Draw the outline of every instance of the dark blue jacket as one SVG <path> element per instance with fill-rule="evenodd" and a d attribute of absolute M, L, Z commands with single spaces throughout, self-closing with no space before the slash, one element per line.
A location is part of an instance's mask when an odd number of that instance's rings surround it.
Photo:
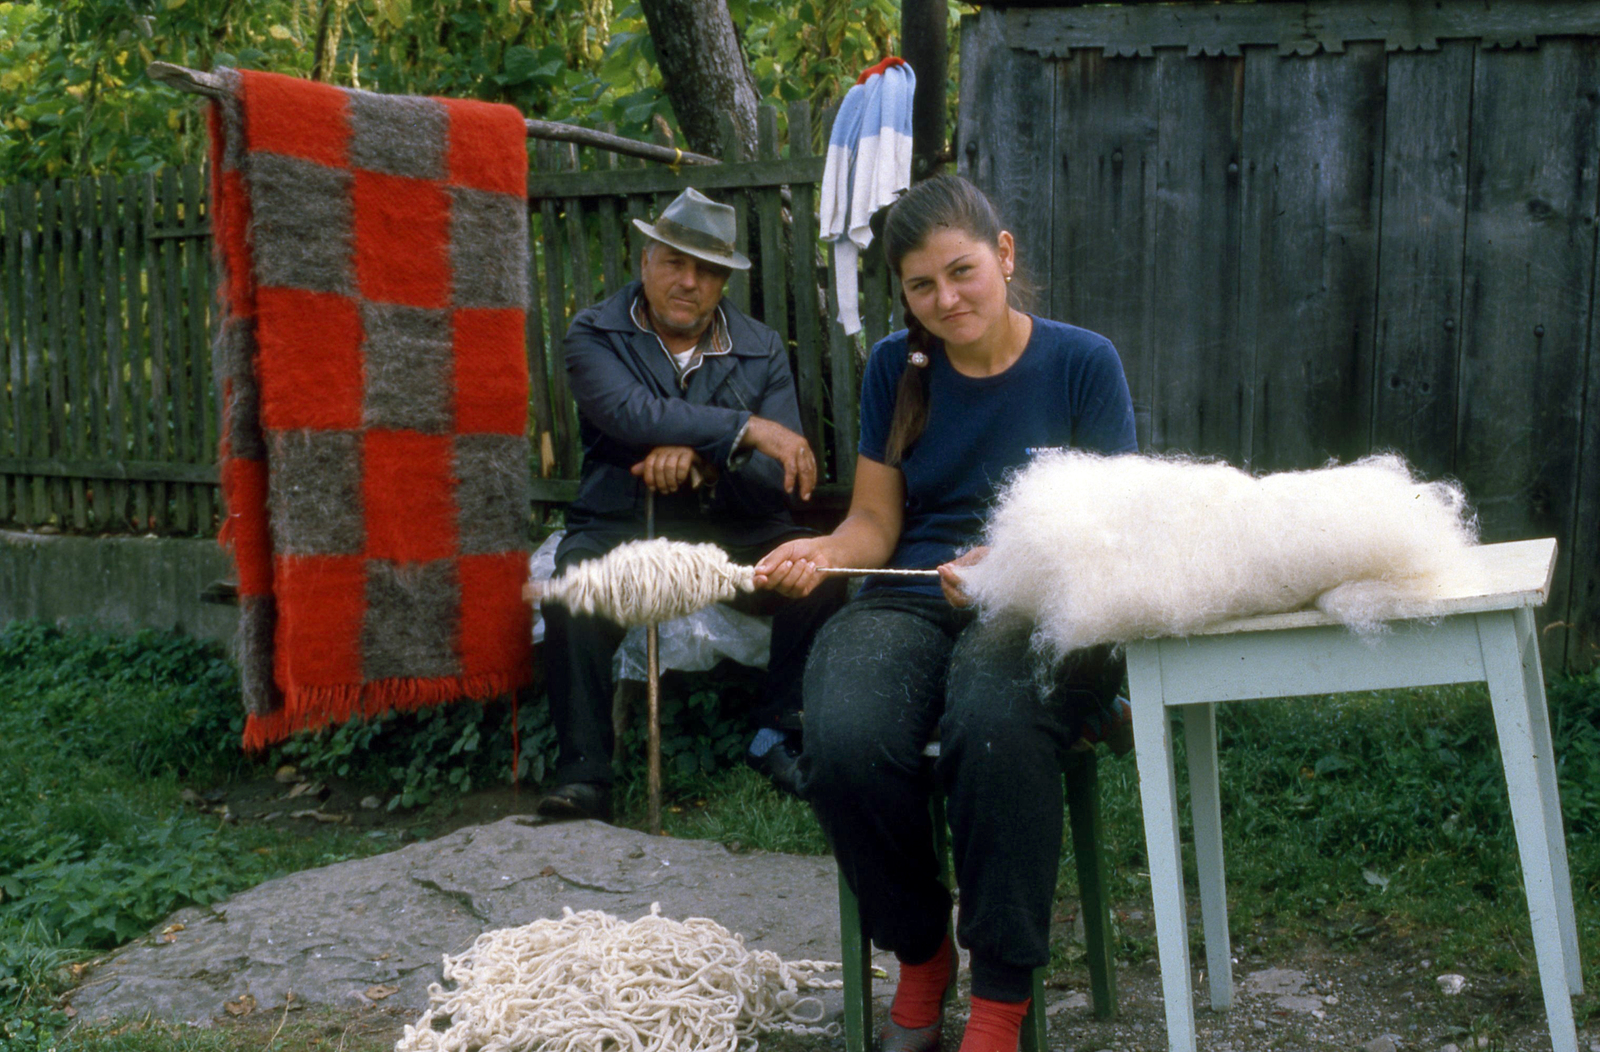
<path fill-rule="evenodd" d="M 704 356 L 684 387 L 655 335 L 637 328 L 629 310 L 641 287 L 634 281 L 604 301 L 577 314 L 567 332 L 564 348 L 569 383 L 578 408 L 584 453 L 579 494 L 567 510 L 568 546 L 609 547 L 621 540 L 644 535 L 646 487 L 629 471 L 656 445 L 689 445 L 721 473 L 711 492 L 684 490 L 656 498 L 657 535 L 737 546 L 764 544 L 795 529 L 782 489 L 783 469 L 774 459 L 747 449 L 735 453 L 732 445 L 752 413 L 802 432 L 795 389 L 785 350 L 775 332 L 738 311 L 725 298 L 721 304 L 733 348 L 726 354 Z"/>

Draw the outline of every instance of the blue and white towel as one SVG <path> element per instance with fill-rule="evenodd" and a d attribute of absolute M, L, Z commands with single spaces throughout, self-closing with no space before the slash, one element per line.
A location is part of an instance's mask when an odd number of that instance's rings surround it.
<path fill-rule="evenodd" d="M 819 224 L 820 239 L 833 244 L 835 285 L 839 306 L 839 322 L 850 336 L 860 331 L 857 266 L 859 253 L 873 241 L 869 221 L 875 211 L 889 205 L 910 183 L 912 155 L 912 107 L 916 74 L 902 59 L 891 57 L 865 71 L 843 100 L 830 134 L 821 193 Z"/>

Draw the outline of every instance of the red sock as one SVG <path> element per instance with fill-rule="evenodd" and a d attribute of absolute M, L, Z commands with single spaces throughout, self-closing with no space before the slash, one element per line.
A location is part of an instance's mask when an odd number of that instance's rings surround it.
<path fill-rule="evenodd" d="M 1031 1001 L 1013 1002 L 1000 1002 L 972 996 L 969 1018 L 959 1052 L 1017 1052 L 1021 1028 Z"/>
<path fill-rule="evenodd" d="M 891 1018 L 897 1025 L 910 1029 L 918 1029 L 932 1025 L 939 1020 L 944 995 L 950 980 L 951 959 L 954 949 L 950 938 L 947 934 L 938 950 L 928 961 L 918 964 L 900 963 L 900 977 L 890 1012 Z"/>

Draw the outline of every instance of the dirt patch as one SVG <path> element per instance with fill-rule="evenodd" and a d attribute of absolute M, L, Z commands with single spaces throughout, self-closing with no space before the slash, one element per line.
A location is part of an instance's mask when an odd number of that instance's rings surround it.
<path fill-rule="evenodd" d="M 227 821 L 261 825 L 308 834 L 320 826 L 340 826 L 362 831 L 383 830 L 427 840 L 446 835 L 464 827 L 487 824 L 508 816 L 534 814 L 540 791 L 508 785 L 492 786 L 419 808 L 390 808 L 391 795 L 335 776 L 317 776 L 286 766 L 273 775 L 232 782 L 207 792 L 184 791 L 184 801 L 198 811 Z"/>

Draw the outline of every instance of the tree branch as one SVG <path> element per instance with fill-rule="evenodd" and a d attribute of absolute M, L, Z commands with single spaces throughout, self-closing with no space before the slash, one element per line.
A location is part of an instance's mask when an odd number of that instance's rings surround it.
<path fill-rule="evenodd" d="M 715 157 L 642 142 L 613 134 L 561 123 L 525 118 L 528 137 L 586 145 L 667 164 L 707 165 L 720 163 Z M 220 99 L 228 97 L 228 92 L 220 76 L 164 62 L 152 62 L 145 71 L 151 79 L 179 91 Z"/>

